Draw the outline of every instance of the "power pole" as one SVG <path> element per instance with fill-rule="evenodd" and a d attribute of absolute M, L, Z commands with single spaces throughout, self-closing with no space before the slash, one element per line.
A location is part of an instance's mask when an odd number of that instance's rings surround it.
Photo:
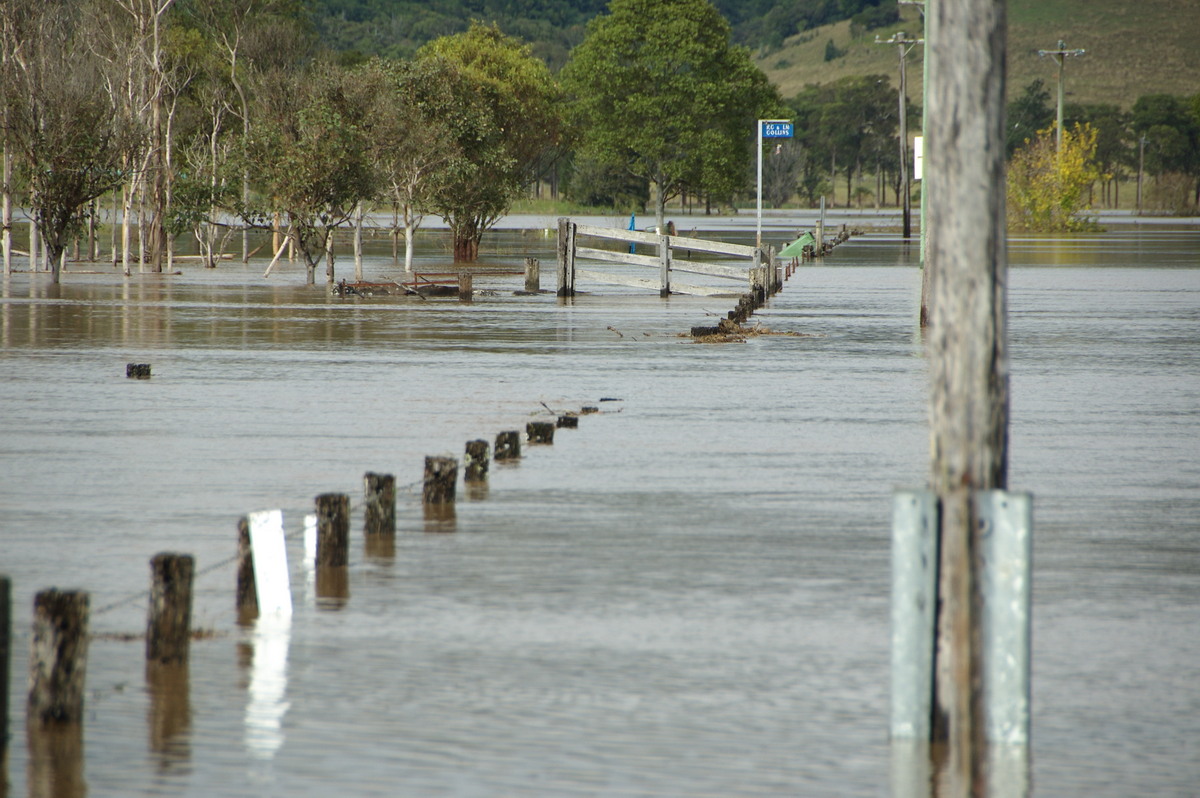
<path fill-rule="evenodd" d="M 1058 65 L 1057 111 L 1056 118 L 1056 152 L 1061 153 L 1062 145 L 1064 91 L 1064 68 L 1065 58 L 1069 56 L 1074 57 L 1085 55 L 1085 49 L 1077 49 L 1067 50 L 1064 40 L 1059 40 L 1055 50 L 1038 50 L 1039 57 L 1052 56 Z"/>
<path fill-rule="evenodd" d="M 906 57 L 913 47 L 924 43 L 924 39 L 908 39 L 906 33 L 899 31 L 886 41 L 876 38 L 876 44 L 892 44 L 897 45 L 899 56 L 899 142 L 902 194 L 902 211 L 903 239 L 911 239 L 911 200 L 910 173 L 908 161 L 908 142 L 906 100 Z"/>

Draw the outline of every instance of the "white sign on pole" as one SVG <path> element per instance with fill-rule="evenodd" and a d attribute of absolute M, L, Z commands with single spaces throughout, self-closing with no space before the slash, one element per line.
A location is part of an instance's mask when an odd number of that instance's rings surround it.
<path fill-rule="evenodd" d="M 923 172 L 923 136 L 915 136 L 913 145 L 914 159 L 913 180 L 921 180 Z"/>
<path fill-rule="evenodd" d="M 293 613 L 282 514 L 281 509 L 249 513 L 249 532 L 254 564 L 255 580 L 260 616 L 274 615 L 289 616 Z"/>

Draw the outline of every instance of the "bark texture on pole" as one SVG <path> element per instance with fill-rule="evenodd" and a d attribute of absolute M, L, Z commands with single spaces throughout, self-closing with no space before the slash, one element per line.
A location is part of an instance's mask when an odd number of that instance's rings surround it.
<path fill-rule="evenodd" d="M 936 659 L 934 732 L 950 740 L 952 795 L 986 794 L 981 704 L 977 535 L 971 492 L 1006 487 L 1008 410 L 1008 363 L 1006 347 L 1005 142 L 1004 136 L 1006 0 L 937 0 L 927 5 L 932 21 L 926 34 L 930 71 L 926 184 L 929 200 L 928 268 L 931 281 L 931 322 L 929 348 L 931 379 L 931 483 L 941 502 L 940 607 Z"/>
<path fill-rule="evenodd" d="M 28 725 L 35 726 L 56 723 L 78 724 L 83 721 L 90 599 L 87 592 L 50 589 L 37 593 L 34 600 L 33 627 L 30 655 L 30 686 L 28 700 Z"/>
<path fill-rule="evenodd" d="M 315 500 L 317 520 L 317 537 L 316 566 L 348 566 L 350 501 L 348 495 L 339 493 L 319 494 Z"/>
<path fill-rule="evenodd" d="M 486 440 L 478 439 L 467 442 L 465 446 L 464 469 L 464 480 L 470 482 L 477 482 L 486 480 L 488 475 L 490 455 L 490 447 Z"/>
<path fill-rule="evenodd" d="M 364 477 L 364 532 L 368 535 L 395 535 L 395 479 L 393 475 L 367 472 Z"/>
<path fill-rule="evenodd" d="M 423 500 L 425 504 L 438 504 L 453 503 L 455 500 L 458 471 L 458 462 L 455 458 L 426 456 L 425 461 L 423 491 Z"/>
<path fill-rule="evenodd" d="M 150 562 L 151 576 L 150 607 L 148 617 L 146 648 L 147 661 L 160 664 L 182 664 L 187 662 L 189 654 L 194 559 L 191 555 L 162 553 L 155 556 Z"/>

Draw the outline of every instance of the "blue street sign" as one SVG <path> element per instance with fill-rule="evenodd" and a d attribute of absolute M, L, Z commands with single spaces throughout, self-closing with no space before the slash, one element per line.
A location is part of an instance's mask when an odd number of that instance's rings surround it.
<path fill-rule="evenodd" d="M 762 136 L 764 139 L 771 138 L 793 138 L 794 123 L 782 121 L 764 121 L 762 124 Z"/>

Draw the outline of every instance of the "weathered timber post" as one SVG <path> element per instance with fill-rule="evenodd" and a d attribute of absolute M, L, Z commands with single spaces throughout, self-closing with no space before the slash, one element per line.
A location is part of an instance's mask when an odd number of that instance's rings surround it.
<path fill-rule="evenodd" d="M 423 500 L 425 504 L 440 504 L 453 503 L 455 499 L 458 470 L 458 462 L 455 458 L 426 456 L 425 461 L 423 492 Z"/>
<path fill-rule="evenodd" d="M 151 364 L 142 364 L 128 363 L 126 369 L 126 377 L 134 379 L 151 379 Z"/>
<path fill-rule="evenodd" d="M 980 629 L 980 530 L 974 497 L 976 491 L 1006 488 L 1009 391 L 1006 331 L 1005 153 L 1004 122 L 1006 19 L 1005 0 L 941 0 L 930 8 L 934 21 L 927 35 L 930 78 L 926 187 L 930 201 L 928 251 L 932 296 L 929 348 L 931 379 L 931 485 L 940 505 L 940 555 L 933 733 L 949 741 L 951 795 L 987 795 Z"/>
<path fill-rule="evenodd" d="M 552 444 L 554 435 L 555 425 L 553 422 L 528 422 L 527 427 L 527 432 L 528 442 L 532 444 Z"/>
<path fill-rule="evenodd" d="M 151 584 L 146 641 L 146 658 L 148 662 L 173 665 L 187 663 L 189 654 L 194 558 L 189 554 L 160 553 L 150 560 Z"/>
<path fill-rule="evenodd" d="M 35 594 L 31 650 L 27 724 L 31 727 L 40 727 L 51 724 L 80 724 L 83 718 L 90 604 L 89 594 L 83 591 L 62 591 L 50 589 Z"/>
<path fill-rule="evenodd" d="M 364 533 L 369 536 L 374 535 L 395 535 L 395 479 L 393 475 L 368 472 L 364 476 Z"/>
<path fill-rule="evenodd" d="M 517 459 L 521 456 L 520 435 L 517 430 L 500 432 L 497 436 L 494 448 L 494 460 L 499 461 Z"/>
<path fill-rule="evenodd" d="M 558 283 L 557 296 L 562 297 L 574 297 L 575 291 L 576 225 L 565 217 L 559 217 L 558 222 L 558 240 L 557 249 Z"/>
<path fill-rule="evenodd" d="M 317 567 L 328 566 L 342 567 L 348 565 L 350 500 L 348 495 L 339 493 L 325 493 L 317 496 L 315 500 L 317 520 L 317 550 L 315 563 Z"/>
<path fill-rule="evenodd" d="M 569 414 L 558 416 L 556 420 L 556 428 L 562 428 L 573 429 L 578 427 L 578 416 Z"/>
<path fill-rule="evenodd" d="M 525 260 L 525 291 L 535 293 L 540 292 L 540 262 L 538 258 L 528 257 Z"/>
<path fill-rule="evenodd" d="M 255 579 L 253 551 L 250 536 L 250 520 L 248 516 L 242 516 L 237 523 L 238 535 L 237 549 L 238 561 L 236 583 L 236 606 L 239 622 L 245 624 L 258 617 L 259 610 Z"/>
<path fill-rule="evenodd" d="M 473 293 L 472 285 L 473 281 L 472 275 L 466 272 L 458 272 L 458 297 L 461 302 L 471 302 Z"/>
<path fill-rule="evenodd" d="M 6 575 L 0 575 L 0 780 L 5 780 L 4 765 L 7 761 L 7 748 L 9 711 L 8 704 L 10 678 L 11 632 L 11 579 Z"/>
<path fill-rule="evenodd" d="M 486 481 L 489 468 L 489 445 L 486 440 L 478 439 L 466 442 L 464 462 L 464 481 L 472 482 Z"/>
<path fill-rule="evenodd" d="M 671 253 L 670 234 L 664 234 L 660 236 L 659 247 L 660 273 L 660 297 L 667 297 L 671 294 L 670 287 Z M 673 230 L 673 227 L 669 227 L 668 230 Z"/>

